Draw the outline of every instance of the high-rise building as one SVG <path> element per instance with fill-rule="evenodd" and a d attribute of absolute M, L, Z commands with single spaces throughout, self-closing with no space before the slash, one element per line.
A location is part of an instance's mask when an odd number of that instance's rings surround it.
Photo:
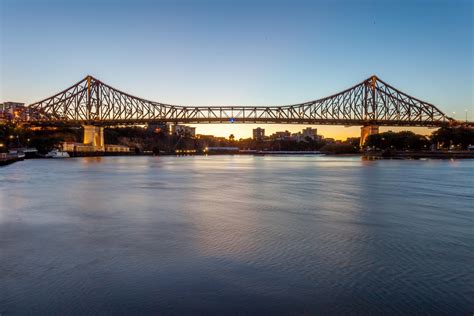
<path fill-rule="evenodd" d="M 260 141 L 264 140 L 265 134 L 265 130 L 259 127 L 255 129 L 253 129 L 253 139 L 259 141 Z"/>
<path fill-rule="evenodd" d="M 287 131 L 278 131 L 271 135 L 271 138 L 274 140 L 287 140 L 291 137 L 291 133 L 290 132 L 286 130 Z"/>
<path fill-rule="evenodd" d="M 310 127 L 308 127 L 302 130 L 302 138 L 305 139 L 308 137 L 312 139 L 312 140 L 316 140 L 318 139 L 317 130 Z"/>
<path fill-rule="evenodd" d="M 0 112 L 1 116 L 10 120 L 13 119 L 20 119 L 18 118 L 26 119 L 30 116 L 31 109 L 27 108 L 24 103 L 16 102 L 5 102 L 2 104 L 0 104 Z"/>
<path fill-rule="evenodd" d="M 196 128 L 194 127 L 187 126 L 183 125 L 173 125 L 175 124 L 171 125 L 171 133 L 183 136 L 191 137 L 195 137 L 195 132 Z"/>

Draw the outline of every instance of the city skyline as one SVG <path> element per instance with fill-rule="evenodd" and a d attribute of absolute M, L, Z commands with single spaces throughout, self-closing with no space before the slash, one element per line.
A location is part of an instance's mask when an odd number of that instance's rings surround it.
<path fill-rule="evenodd" d="M 427 6 L 425 1 L 387 3 L 383 5 L 370 1 L 355 4 L 347 1 L 290 4 L 283 2 L 238 3 L 205 1 L 195 2 L 121 2 L 101 1 L 88 8 L 91 2 L 29 1 L 3 1 L 1 5 L 2 79 L 0 100 L 30 103 L 51 95 L 89 74 L 131 94 L 165 103 L 195 106 L 239 105 L 258 106 L 292 104 L 321 98 L 351 86 L 374 74 L 404 91 L 437 106 L 447 114 L 464 120 L 466 109 L 471 120 L 474 114 L 472 90 L 472 3 L 468 1 L 436 1 Z M 197 133 L 228 137 L 232 133 L 238 138 L 251 137 L 252 129 L 261 126 L 270 133 L 280 130 L 298 131 L 303 125 L 238 124 L 204 125 L 200 124 Z M 322 135 L 339 139 L 359 135 L 360 127 L 316 126 Z M 428 135 L 432 130 L 410 129 Z"/>

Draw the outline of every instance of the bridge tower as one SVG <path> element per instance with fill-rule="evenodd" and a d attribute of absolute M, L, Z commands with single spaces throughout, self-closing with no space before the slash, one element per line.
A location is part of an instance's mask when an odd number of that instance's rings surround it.
<path fill-rule="evenodd" d="M 99 126 L 89 125 L 85 125 L 83 126 L 84 130 L 84 138 L 83 143 L 87 145 L 93 146 L 94 151 L 105 151 L 104 136 L 104 128 Z"/>
<path fill-rule="evenodd" d="M 365 84 L 365 98 L 364 102 L 365 120 L 369 121 L 361 127 L 360 148 L 364 145 L 368 137 L 368 136 L 379 133 L 379 126 L 368 122 L 375 121 L 378 115 L 377 92 L 377 78 L 374 74 Z"/>
<path fill-rule="evenodd" d="M 366 125 L 362 127 L 361 128 L 360 147 L 362 147 L 365 143 L 368 137 L 368 136 L 379 133 L 379 126 L 377 125 Z"/>
<path fill-rule="evenodd" d="M 87 90 L 86 101 L 86 116 L 88 120 L 93 120 L 99 118 L 100 108 L 101 103 L 99 96 L 99 85 L 94 82 L 92 76 L 88 75 L 86 78 L 87 85 L 86 86 Z M 83 126 L 84 130 L 84 134 L 83 143 L 86 145 L 92 146 L 94 151 L 105 151 L 104 136 L 104 128 L 100 126 L 91 125 L 85 124 Z"/>

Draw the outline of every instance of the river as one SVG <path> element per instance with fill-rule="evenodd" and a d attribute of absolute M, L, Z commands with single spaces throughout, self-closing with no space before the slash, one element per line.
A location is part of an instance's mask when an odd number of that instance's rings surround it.
<path fill-rule="evenodd" d="M 213 314 L 280 314 L 303 315 L 326 314 L 418 314 L 471 315 L 474 310 L 474 160 L 391 160 L 365 161 L 357 157 L 292 156 L 198 156 L 194 157 L 98 157 L 57 160 L 28 160 L 0 168 L 0 315 L 34 314 L 88 315 L 93 314 L 162 314 L 166 315 Z"/>

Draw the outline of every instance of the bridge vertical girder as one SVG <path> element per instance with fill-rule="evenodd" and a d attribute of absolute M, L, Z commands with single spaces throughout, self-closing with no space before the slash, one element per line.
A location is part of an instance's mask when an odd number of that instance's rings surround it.
<path fill-rule="evenodd" d="M 91 83 L 92 79 L 91 76 L 87 76 L 87 96 L 86 115 L 87 120 L 90 120 L 91 118 Z"/>
<path fill-rule="evenodd" d="M 372 76 L 370 81 L 371 83 L 371 87 L 372 97 L 371 95 L 372 101 L 372 112 L 373 118 L 371 119 L 375 119 L 377 116 L 377 105 L 376 101 L 377 97 L 376 83 L 376 79 L 377 80 L 375 76 Z"/>

